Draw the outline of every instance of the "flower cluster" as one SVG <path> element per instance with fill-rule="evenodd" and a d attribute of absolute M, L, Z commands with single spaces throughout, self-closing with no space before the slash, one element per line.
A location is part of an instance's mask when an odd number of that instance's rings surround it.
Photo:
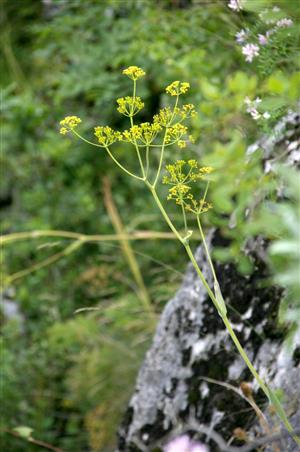
<path fill-rule="evenodd" d="M 248 39 L 249 35 L 249 29 L 241 29 L 240 31 L 235 34 L 236 40 L 236 41 L 238 44 L 242 44 Z"/>
<path fill-rule="evenodd" d="M 184 104 L 181 109 L 176 109 L 176 113 L 183 119 L 191 118 L 196 116 L 197 114 L 195 107 L 193 104 Z"/>
<path fill-rule="evenodd" d="M 104 147 L 108 147 L 112 144 L 117 141 L 121 141 L 122 139 L 122 133 L 114 130 L 108 126 L 99 126 L 94 128 L 95 133 L 94 134 L 97 138 L 100 145 Z"/>
<path fill-rule="evenodd" d="M 185 141 L 180 138 L 184 137 L 186 135 L 188 130 L 187 127 L 180 123 L 177 123 L 172 126 L 168 128 L 167 129 L 165 138 L 165 142 L 168 144 L 172 142 L 178 142 L 179 147 L 185 147 Z"/>
<path fill-rule="evenodd" d="M 70 131 L 74 129 L 82 122 L 80 118 L 76 116 L 68 116 L 59 122 L 62 127 L 60 129 L 60 133 L 64 135 Z"/>
<path fill-rule="evenodd" d="M 205 201 L 205 199 L 195 200 L 197 199 L 192 198 L 190 201 L 190 202 L 185 203 L 185 210 L 189 212 L 191 212 L 197 215 L 199 215 L 206 212 L 212 208 L 214 206 L 210 203 Z"/>
<path fill-rule="evenodd" d="M 282 18 L 284 19 L 281 19 L 276 22 L 276 26 L 279 28 L 284 28 L 289 27 L 293 25 L 293 21 L 291 19 L 287 18 Z"/>
<path fill-rule="evenodd" d="M 248 62 L 252 62 L 255 57 L 259 55 L 259 46 L 255 44 L 251 43 L 249 43 L 242 47 L 242 52 L 245 57 L 245 60 Z"/>
<path fill-rule="evenodd" d="M 144 106 L 144 104 L 141 99 L 140 97 L 135 97 L 128 96 L 117 99 L 118 108 L 117 109 L 120 113 L 128 117 L 136 115 Z"/>
<path fill-rule="evenodd" d="M 257 108 L 260 103 L 261 103 L 261 100 L 258 96 L 255 100 L 251 101 L 249 97 L 246 97 L 244 101 L 247 106 L 246 111 L 251 115 L 254 120 L 265 119 L 269 119 L 270 117 L 270 113 L 267 111 L 266 110 L 263 114 L 259 112 Z"/>
<path fill-rule="evenodd" d="M 177 107 L 173 110 L 169 107 L 165 107 L 159 110 L 158 114 L 154 115 L 154 122 L 164 127 L 170 127 L 174 119 L 177 120 L 180 118 L 180 122 L 186 119 L 191 118 L 197 115 L 194 104 L 184 104 L 181 108 Z"/>
<path fill-rule="evenodd" d="M 212 167 L 199 167 L 198 163 L 195 159 L 191 159 L 187 161 L 183 160 L 178 160 L 173 164 L 167 165 L 166 169 L 169 174 L 163 178 L 163 184 L 175 185 L 179 183 L 187 183 L 194 182 L 198 180 L 203 178 L 205 174 L 209 174 L 212 170 Z"/>
<path fill-rule="evenodd" d="M 152 123 L 146 122 L 139 125 L 135 125 L 128 130 L 123 132 L 123 139 L 134 144 L 139 140 L 142 144 L 147 145 L 151 144 L 156 137 L 158 133 L 162 128 L 158 123 Z"/>
<path fill-rule="evenodd" d="M 136 66 L 129 66 L 129 67 L 123 70 L 123 74 L 126 75 L 133 80 L 136 80 L 142 77 L 146 74 L 144 70 Z"/>
<path fill-rule="evenodd" d="M 235 11 L 239 11 L 243 9 L 242 8 L 241 0 L 230 0 L 228 4 L 228 7 Z"/>
<path fill-rule="evenodd" d="M 263 33 L 259 33 L 257 36 L 248 29 L 243 29 L 235 34 L 236 42 L 242 46 L 242 52 L 245 57 L 246 61 L 251 63 L 253 59 L 259 56 L 260 50 L 260 46 L 265 46 L 269 44 L 270 39 L 272 35 L 276 33 L 281 29 L 293 26 L 293 21 L 288 18 L 280 18 L 281 12 L 280 8 L 275 7 L 271 9 L 266 9 L 259 13 L 259 17 L 264 24 L 273 25 L 273 27 Z M 231 0 L 228 6 L 232 9 L 237 11 L 242 9 L 240 1 L 236 0 Z M 254 42 L 248 42 L 251 35 Z"/>
<path fill-rule="evenodd" d="M 175 81 L 166 87 L 166 92 L 172 96 L 178 96 L 187 92 L 190 87 L 190 83 L 186 82 Z"/>
<path fill-rule="evenodd" d="M 164 127 L 165 127 L 169 126 L 174 116 L 174 115 L 170 107 L 168 106 L 169 107 L 165 107 L 159 110 L 158 114 L 154 115 L 154 119 L 153 117 L 154 122 Z"/>
<path fill-rule="evenodd" d="M 186 161 L 182 160 L 178 160 L 174 164 L 165 166 L 168 173 L 163 179 L 163 184 L 171 185 L 169 191 L 168 200 L 175 200 L 176 204 L 183 206 L 185 210 L 190 211 L 198 215 L 209 210 L 212 206 L 203 199 L 196 201 L 191 191 L 191 183 L 204 179 L 204 177 L 212 171 L 212 167 L 199 167 L 198 163 L 194 160 L 190 160 Z"/>

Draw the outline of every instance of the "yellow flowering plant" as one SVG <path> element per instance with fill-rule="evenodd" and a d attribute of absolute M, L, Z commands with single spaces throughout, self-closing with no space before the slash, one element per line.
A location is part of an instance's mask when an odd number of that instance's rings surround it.
<path fill-rule="evenodd" d="M 239 341 L 228 318 L 226 304 L 223 298 L 201 223 L 201 216 L 213 207 L 207 199 L 211 173 L 214 168 L 202 166 L 194 159 L 186 160 L 178 160 L 174 163 L 166 165 L 166 172 L 162 179 L 162 183 L 169 186 L 168 200 L 173 201 L 181 209 L 183 227 L 178 228 L 171 219 L 161 200 L 157 191 L 157 187 L 160 180 L 167 146 L 178 145 L 181 149 L 194 139 L 188 135 L 188 127 L 184 122 L 197 114 L 193 104 L 186 104 L 179 106 L 179 98 L 189 90 L 190 86 L 188 82 L 175 81 L 166 87 L 166 93 L 175 99 L 173 107 L 168 106 L 163 108 L 153 117 L 153 121 L 138 124 L 134 124 L 134 118 L 144 106 L 144 102 L 136 95 L 137 89 L 137 81 L 145 75 L 145 71 L 137 66 L 131 66 L 123 70 L 123 74 L 129 77 L 133 82 L 133 89 L 132 96 L 128 96 L 117 99 L 117 111 L 129 118 L 130 126 L 128 130 L 116 131 L 108 126 L 96 126 L 94 132 L 97 142 L 89 141 L 78 133 L 77 128 L 82 120 L 76 116 L 68 116 L 60 122 L 61 127 L 60 133 L 65 134 L 70 132 L 87 143 L 105 149 L 109 156 L 120 169 L 129 176 L 146 185 L 152 195 L 153 199 L 169 227 L 184 248 L 189 258 L 204 286 L 210 299 L 221 317 L 237 349 L 250 371 L 276 411 L 279 417 L 289 432 L 291 432 L 296 442 L 300 445 L 300 438 L 293 434 L 293 429 L 276 395 L 259 375 Z M 188 223 L 187 212 L 194 217 L 208 261 L 213 279 L 213 288 L 209 285 L 198 263 L 190 246 L 190 238 L 193 232 Z M 140 169 L 138 174 L 123 165 L 114 154 L 111 148 L 115 142 L 131 143 L 136 153 Z M 158 158 L 155 165 L 150 165 L 150 156 L 152 164 L 153 154 L 149 152 L 152 148 L 158 151 Z M 200 189 L 203 186 L 196 196 L 194 192 Z"/>

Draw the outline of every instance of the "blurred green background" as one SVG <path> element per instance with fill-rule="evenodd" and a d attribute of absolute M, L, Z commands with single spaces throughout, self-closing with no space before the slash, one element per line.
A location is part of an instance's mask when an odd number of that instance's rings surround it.
<path fill-rule="evenodd" d="M 59 135 L 59 121 L 68 114 L 82 117 L 81 132 L 91 138 L 93 126 L 108 124 L 121 129 L 129 127 L 117 112 L 115 99 L 130 94 L 130 82 L 121 72 L 128 65 L 141 66 L 148 74 L 139 83 L 139 94 L 147 104 L 140 116 L 141 121 L 150 120 L 160 107 L 168 103 L 163 89 L 174 80 L 189 81 L 192 87 L 184 102 L 193 102 L 199 113 L 190 125 L 197 142 L 187 150 L 171 149 L 167 154 L 167 160 L 189 156 L 215 168 L 215 180 L 209 196 L 214 206 L 205 222 L 219 227 L 229 246 L 215 252 L 216 259 L 236 262 L 241 272 L 250 273 L 253 264 L 243 252 L 243 245 L 249 234 L 263 233 L 272 240 L 285 236 L 297 245 L 297 228 L 284 224 L 284 209 L 291 209 L 296 222 L 297 176 L 292 180 L 290 201 L 278 211 L 277 230 L 268 230 L 265 219 L 270 213 L 261 209 L 261 204 L 274 199 L 278 175 L 271 173 L 264 175 L 261 164 L 262 154 L 259 150 L 247 160 L 244 151 L 263 133 L 269 133 L 276 121 L 290 108 L 295 108 L 300 86 L 298 50 L 299 28 L 299 10 L 297 1 L 248 0 L 240 13 L 230 10 L 226 1 L 176 0 L 129 0 L 123 1 L 97 0 L 1 0 L 1 57 L 5 64 L 1 76 L 2 97 L 1 208 L 1 229 L 3 234 L 40 230 L 60 230 L 92 234 L 115 234 L 116 230 L 104 199 L 104 175 L 111 181 L 113 203 L 128 233 L 140 230 L 168 232 L 147 191 L 135 181 L 121 174 L 104 153 L 81 142 Z M 12 435 L 13 428 L 22 425 L 32 428 L 34 437 L 71 452 L 114 450 L 116 430 L 133 387 L 136 375 L 155 328 L 152 314 L 143 308 L 145 297 L 151 301 L 156 316 L 180 284 L 187 261 L 175 240 L 141 240 L 131 242 L 134 257 L 131 266 L 121 244 L 116 241 L 87 243 L 72 252 L 63 254 L 71 240 L 59 237 L 27 238 L 9 241 L 2 249 L 2 264 L 5 306 L 18 311 L 14 316 L 8 316 L 3 306 L 1 313 L 2 336 L 1 439 L 2 450 L 14 452 L 40 450 L 37 446 Z M 246 63 L 234 36 L 242 28 L 250 28 L 257 34 L 266 28 L 258 13 L 274 6 L 280 6 L 279 17 L 291 17 L 295 25 L 277 32 L 272 45 L 261 49 L 260 56 L 252 64 Z M 275 271 L 287 272 L 288 278 L 279 281 L 296 293 L 300 291 L 291 274 L 296 256 L 286 247 L 276 252 L 276 246 L 272 255 L 276 262 Z M 245 96 L 263 98 L 265 107 L 271 112 L 271 119 L 258 125 L 245 111 Z M 120 146 L 117 152 L 133 169 L 136 164 L 135 156 Z M 56 253 L 60 258 L 51 265 L 42 265 Z M 167 205 L 175 221 L 181 221 L 174 207 Z M 251 228 L 245 216 L 246 208 L 251 210 Z M 77 313 L 80 308 L 96 308 Z"/>

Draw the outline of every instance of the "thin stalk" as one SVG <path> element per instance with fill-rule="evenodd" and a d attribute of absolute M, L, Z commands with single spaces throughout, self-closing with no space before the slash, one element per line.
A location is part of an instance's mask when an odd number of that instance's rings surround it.
<path fill-rule="evenodd" d="M 136 175 L 128 170 L 121 164 L 118 161 L 113 155 L 109 149 L 108 147 L 105 147 L 106 150 L 109 155 L 114 162 L 126 173 L 132 177 L 139 180 L 145 180 L 141 177 Z"/>
<path fill-rule="evenodd" d="M 207 258 L 213 275 L 215 281 L 217 281 L 217 279 L 215 271 L 210 255 L 203 231 L 202 226 L 200 220 L 200 215 L 197 215 L 197 222 L 200 234 L 204 247 Z"/>
<path fill-rule="evenodd" d="M 131 172 L 124 167 L 113 155 L 109 149 L 108 146 L 102 146 L 96 143 L 92 142 L 88 140 L 82 136 L 76 131 L 73 129 L 71 129 L 72 133 L 74 133 L 80 139 L 88 144 L 101 148 L 106 150 L 111 158 L 116 164 L 120 169 L 132 177 L 133 177 L 139 180 L 143 180 L 144 179 L 140 177 Z"/>
<path fill-rule="evenodd" d="M 183 202 L 181 205 L 183 218 L 184 222 L 184 228 L 186 234 L 187 232 L 187 220 L 185 211 Z"/>
<path fill-rule="evenodd" d="M 247 365 L 250 371 L 269 400 L 271 404 L 273 404 L 277 414 L 282 421 L 288 431 L 292 434 L 294 429 L 286 417 L 285 413 L 280 403 L 280 413 L 276 405 L 274 405 L 272 399 L 271 401 L 270 395 L 272 392 L 264 382 L 257 372 L 240 343 L 227 317 L 225 315 L 222 319 L 232 339 L 244 361 Z M 300 438 L 296 435 L 292 437 L 299 446 L 300 444 Z M 281 413 L 285 416 L 283 418 Z"/>
<path fill-rule="evenodd" d="M 146 148 L 146 171 L 145 175 L 147 179 L 148 176 L 149 168 L 149 145 L 147 145 Z"/>
<path fill-rule="evenodd" d="M 148 182 L 146 180 L 146 184 L 150 190 L 156 203 L 164 218 L 170 228 L 175 235 L 181 243 L 183 243 L 183 239 L 172 222 L 164 208 L 156 192 L 155 187 Z"/>
<path fill-rule="evenodd" d="M 153 183 L 153 187 L 156 187 L 160 174 L 162 166 L 163 161 L 166 138 L 167 132 L 167 127 L 166 130 L 163 141 L 161 148 L 161 150 L 159 164 L 157 172 L 155 179 Z"/>
<path fill-rule="evenodd" d="M 216 299 L 214 294 L 210 288 L 202 272 L 199 267 L 197 262 L 190 247 L 188 244 L 184 244 L 187 253 L 197 273 L 206 289 L 207 292 L 218 312 L 220 312 L 218 304 L 218 302 Z"/>
<path fill-rule="evenodd" d="M 142 173 L 142 175 L 143 177 L 139 179 L 145 180 L 146 179 L 144 167 L 140 153 L 139 148 L 137 144 L 136 140 L 134 140 L 134 144 L 138 158 Z M 133 120 L 133 116 L 134 100 L 136 96 L 136 80 L 133 80 L 134 83 L 133 88 L 133 102 L 132 109 L 129 116 L 130 120 L 131 127 L 135 126 L 134 125 Z"/>
<path fill-rule="evenodd" d="M 164 137 L 161 149 L 159 164 L 157 172 L 155 179 L 153 183 L 153 187 L 156 187 L 160 174 L 163 161 L 164 154 L 164 150 L 166 145 L 166 138 L 167 134 L 168 126 L 166 128 Z M 178 104 L 179 96 L 180 95 L 177 95 L 173 111 L 169 124 L 170 127 L 176 111 L 176 109 Z"/>

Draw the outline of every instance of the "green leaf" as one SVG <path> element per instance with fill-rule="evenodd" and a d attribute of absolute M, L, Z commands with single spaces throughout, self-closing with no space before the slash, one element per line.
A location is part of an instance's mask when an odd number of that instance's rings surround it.
<path fill-rule="evenodd" d="M 221 317 L 225 316 L 227 314 L 227 310 L 225 302 L 220 289 L 219 283 L 216 281 L 214 281 L 214 291 L 215 295 L 218 305 L 219 315 L 220 313 Z"/>
<path fill-rule="evenodd" d="M 28 440 L 31 438 L 31 435 L 33 431 L 33 429 L 27 426 L 18 426 L 20 427 L 15 427 L 13 430 L 21 437 Z"/>

